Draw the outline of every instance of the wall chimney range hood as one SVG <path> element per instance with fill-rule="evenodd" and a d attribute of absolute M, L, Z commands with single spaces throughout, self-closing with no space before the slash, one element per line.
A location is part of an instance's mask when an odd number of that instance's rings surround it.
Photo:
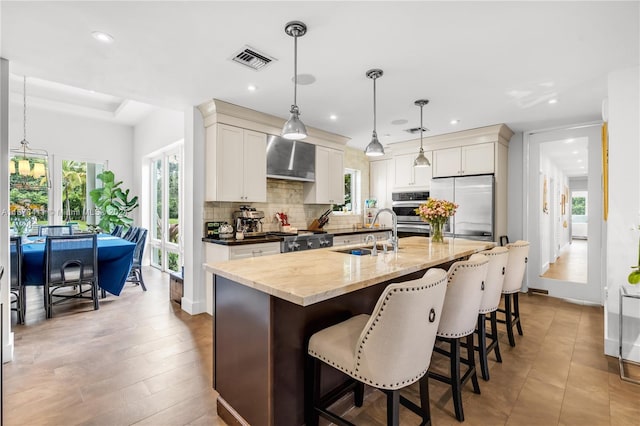
<path fill-rule="evenodd" d="M 315 182 L 315 145 L 297 140 L 286 139 L 280 136 L 269 135 L 267 142 L 267 177 L 280 179 Z"/>

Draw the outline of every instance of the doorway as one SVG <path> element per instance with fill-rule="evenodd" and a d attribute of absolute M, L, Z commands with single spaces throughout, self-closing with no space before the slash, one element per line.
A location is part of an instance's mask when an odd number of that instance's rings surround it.
<path fill-rule="evenodd" d="M 602 242 L 601 140 L 600 123 L 525 134 L 525 147 L 528 151 L 528 171 L 525 176 L 524 189 L 528 199 L 525 221 L 525 232 L 531 244 L 527 272 L 527 288 L 547 293 L 551 296 L 586 303 L 602 304 L 603 299 L 601 258 L 603 254 Z"/>

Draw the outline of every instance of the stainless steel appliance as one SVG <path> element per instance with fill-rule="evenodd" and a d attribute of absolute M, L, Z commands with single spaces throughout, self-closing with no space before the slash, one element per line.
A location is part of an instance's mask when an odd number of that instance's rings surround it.
<path fill-rule="evenodd" d="M 285 253 L 329 247 L 333 247 L 333 234 L 323 233 L 312 233 L 296 235 L 275 232 L 273 233 L 268 233 L 268 235 L 280 236 L 284 238 L 281 242 L 281 253 Z"/>
<path fill-rule="evenodd" d="M 233 214 L 233 222 L 237 232 L 243 232 L 245 237 L 248 237 L 264 235 L 262 228 L 262 220 L 265 216 L 264 211 L 257 211 L 255 208 L 244 205 L 240 206 L 240 211 L 235 211 Z"/>
<path fill-rule="evenodd" d="M 494 175 L 479 175 L 477 176 L 468 176 L 432 179 L 430 193 L 433 198 L 442 199 L 455 202 L 459 205 L 455 215 L 445 225 L 443 235 L 475 240 L 495 241 L 494 216 Z"/>
<path fill-rule="evenodd" d="M 429 236 L 430 228 L 428 223 L 422 221 L 415 211 L 418 206 L 426 201 L 429 197 L 430 193 L 427 191 L 420 191 L 416 192 L 392 192 L 392 209 L 397 217 L 397 229 L 398 237 L 415 236 Z"/>

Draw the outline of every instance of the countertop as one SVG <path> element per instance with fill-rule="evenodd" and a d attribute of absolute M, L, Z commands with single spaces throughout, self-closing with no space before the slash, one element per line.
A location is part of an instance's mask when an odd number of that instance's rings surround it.
<path fill-rule="evenodd" d="M 435 266 L 493 247 L 494 242 L 487 242 L 458 239 L 443 243 L 431 244 L 430 239 L 423 237 L 408 237 L 400 239 L 400 247 L 398 252 L 381 253 L 377 256 L 359 256 L 337 252 L 350 246 L 334 247 L 220 262 L 204 265 L 206 270 L 252 288 L 302 306 L 306 306 L 363 288 Z"/>
<path fill-rule="evenodd" d="M 255 244 L 274 242 L 280 242 L 284 239 L 279 236 L 263 236 L 265 237 L 247 238 L 240 240 L 233 238 L 226 239 L 202 238 L 203 243 L 204 242 L 230 246 L 236 245 Z M 323 233 L 331 234 L 337 236 L 359 234 L 367 234 L 377 232 L 391 231 L 391 228 L 380 227 L 382 228 L 341 229 L 325 230 Z"/>

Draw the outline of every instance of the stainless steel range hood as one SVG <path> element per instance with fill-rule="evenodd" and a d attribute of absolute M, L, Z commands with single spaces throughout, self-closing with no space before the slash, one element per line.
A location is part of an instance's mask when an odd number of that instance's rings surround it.
<path fill-rule="evenodd" d="M 304 142 L 285 139 L 279 136 L 269 135 L 267 142 L 267 177 L 273 178 L 315 182 L 315 145 Z"/>

